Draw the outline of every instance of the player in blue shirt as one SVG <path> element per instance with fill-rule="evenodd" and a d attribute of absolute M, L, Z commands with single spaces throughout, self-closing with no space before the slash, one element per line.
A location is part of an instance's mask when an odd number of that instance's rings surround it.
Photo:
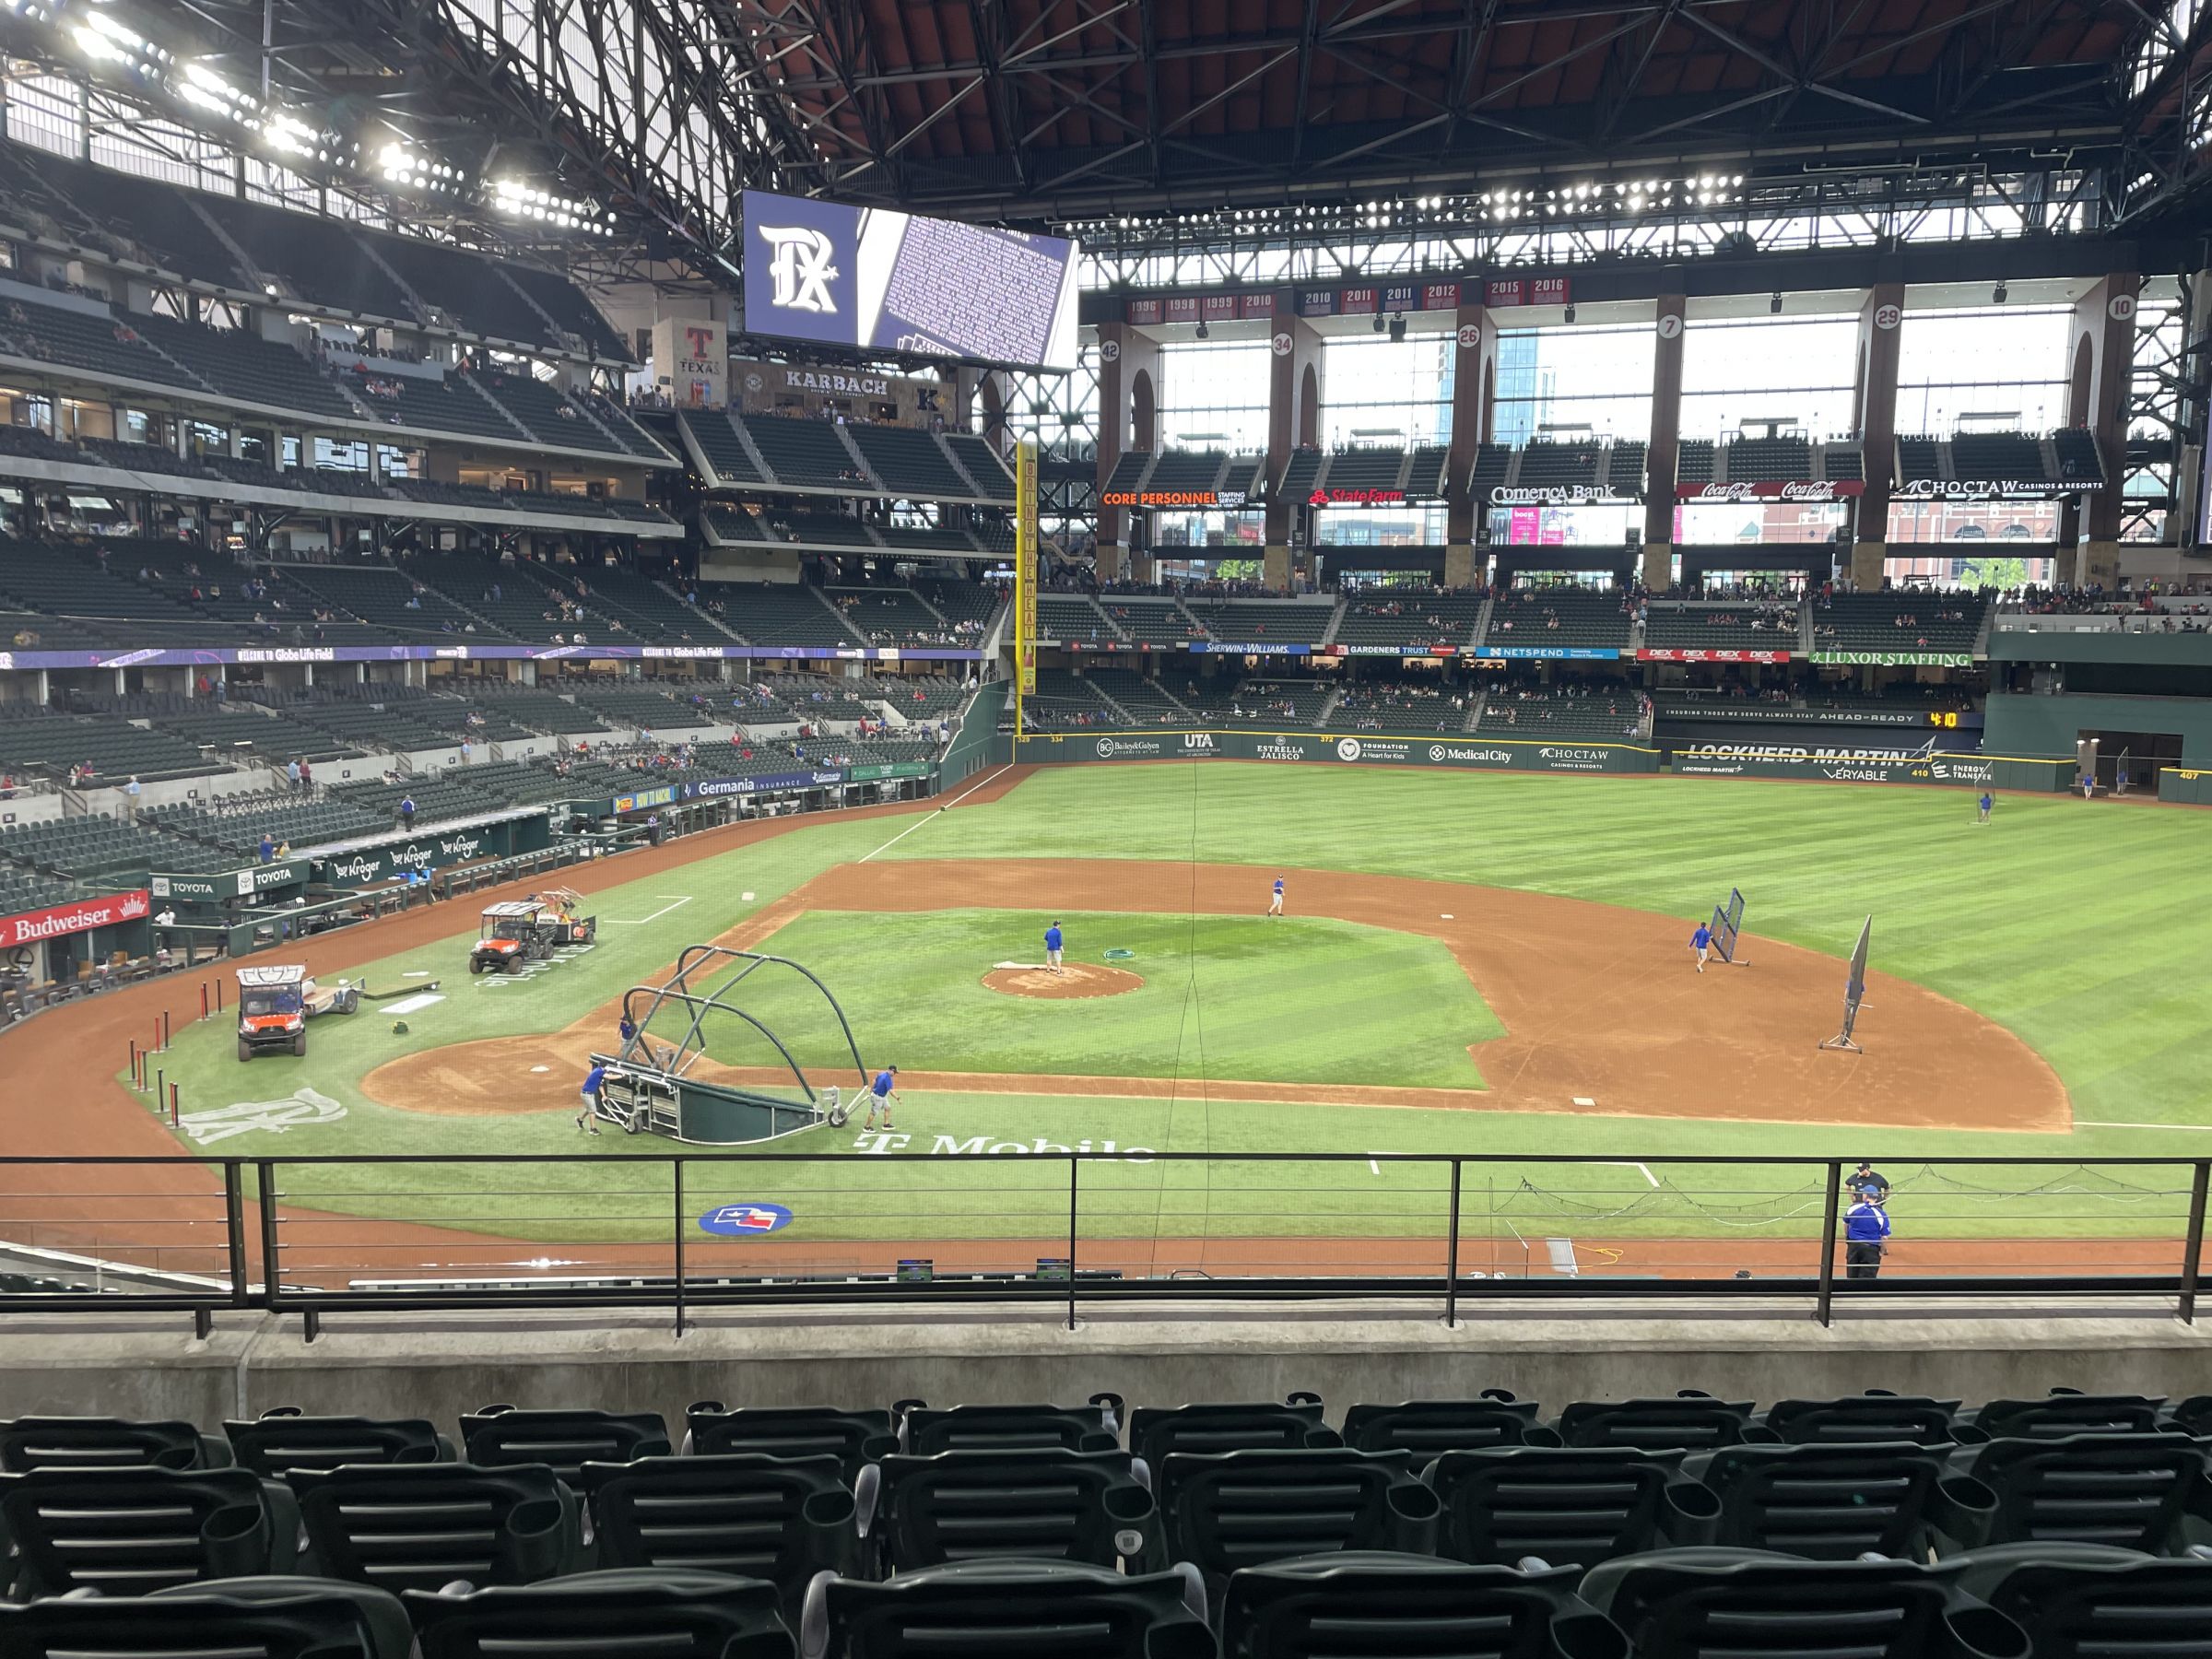
<path fill-rule="evenodd" d="M 1062 973 L 1063 934 L 1059 922 L 1055 921 L 1048 926 L 1043 935 L 1046 951 L 1048 971 L 1055 974 Z"/>
<path fill-rule="evenodd" d="M 869 1091 L 869 1107 L 865 1127 L 871 1130 L 875 1128 L 878 1108 L 883 1112 L 883 1128 L 887 1131 L 893 1129 L 891 1118 L 892 1103 L 896 1097 L 896 1079 L 899 1068 L 891 1065 L 878 1073 L 874 1079 Z"/>
<path fill-rule="evenodd" d="M 1990 821 L 1994 802 L 1992 794 L 1986 790 L 1980 795 L 1978 804 L 1979 813 L 1978 822 L 1985 823 Z"/>
<path fill-rule="evenodd" d="M 1712 938 L 1711 928 L 1701 922 L 1691 935 L 1690 946 L 1697 957 L 1697 971 L 1702 972 L 1707 962 Z"/>
<path fill-rule="evenodd" d="M 608 1068 L 602 1065 L 594 1065 L 586 1075 L 581 1088 L 582 1106 L 577 1118 L 578 1126 L 595 1135 L 599 1134 L 596 1118 L 600 1094 Z"/>
<path fill-rule="evenodd" d="M 1271 917 L 1279 917 L 1284 913 L 1285 893 L 1285 881 L 1279 875 L 1273 882 L 1270 905 L 1266 914 Z"/>

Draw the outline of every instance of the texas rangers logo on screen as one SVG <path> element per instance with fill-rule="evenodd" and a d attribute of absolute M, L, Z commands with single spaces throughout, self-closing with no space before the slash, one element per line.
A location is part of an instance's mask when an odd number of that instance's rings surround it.
<path fill-rule="evenodd" d="M 806 226 L 761 226 L 759 232 L 773 251 L 770 270 L 773 286 L 772 303 L 777 307 L 833 315 L 837 309 L 829 286 L 841 273 L 832 263 L 836 253 L 835 244 L 823 232 Z"/>

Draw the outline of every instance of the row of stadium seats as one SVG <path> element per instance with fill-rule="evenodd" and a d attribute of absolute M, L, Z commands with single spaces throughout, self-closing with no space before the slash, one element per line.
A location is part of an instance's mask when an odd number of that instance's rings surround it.
<path fill-rule="evenodd" d="M 560 274 L 434 242 L 382 232 L 340 218 L 299 213 L 227 194 L 211 194 L 11 144 L 0 145 L 0 206 L 29 207 L 122 255 L 135 257 L 195 280 L 255 294 L 275 284 L 280 293 L 334 312 L 411 325 L 426 322 L 418 300 L 436 308 L 465 332 L 488 339 L 565 349 L 583 349 L 615 361 L 632 355 L 580 289 Z"/>
<path fill-rule="evenodd" d="M 559 1612 L 626 1589 L 629 1614 L 652 1626 L 659 1597 L 743 1596 L 784 1645 L 684 1647 L 659 1634 L 651 1652 L 791 1653 L 791 1632 L 810 1633 L 813 1652 L 1039 1653 L 1038 1594 L 1103 1618 L 1100 1597 L 1162 1594 L 1193 1644 L 1160 1648 L 1152 1627 L 1054 1621 L 1050 1650 L 1101 1654 L 1749 1654 L 2174 1656 L 2173 1637 L 2212 1608 L 2212 1470 L 2205 1439 L 2212 1401 L 2066 1394 L 1983 1405 L 1880 1394 L 1753 1406 L 1703 1396 L 1571 1405 L 1553 1418 L 1497 1391 L 1472 1400 L 1355 1407 L 1331 1430 L 1316 1398 L 1130 1410 L 1110 1394 L 1077 1406 L 690 1409 L 679 1449 L 656 1414 L 488 1407 L 461 1419 L 456 1447 L 429 1421 L 268 1414 L 206 1436 L 187 1424 L 49 1417 L 0 1424 L 0 1518 L 12 1542 L 9 1593 L 29 1613 L 0 1610 L 0 1652 L 35 1630 L 101 1653 L 89 1607 L 116 1621 L 230 1616 L 295 1598 L 327 1598 L 359 1610 L 397 1592 L 413 1618 L 536 1610 L 535 1632 L 510 1624 L 496 1651 L 627 1651 Z M 835 1647 L 839 1598 L 849 1606 L 928 1609 L 914 1645 Z M 1936 1640 L 1978 1595 L 2022 1613 L 2038 1644 Z M 1505 1643 L 1507 1604 L 1535 1592 L 1555 1612 L 1571 1603 L 1577 1641 Z M 2084 1647 L 2048 1650 L 2055 1585 L 2069 1574 Z M 1304 1615 L 1246 1628 L 1254 1609 L 1302 1587 Z"/>

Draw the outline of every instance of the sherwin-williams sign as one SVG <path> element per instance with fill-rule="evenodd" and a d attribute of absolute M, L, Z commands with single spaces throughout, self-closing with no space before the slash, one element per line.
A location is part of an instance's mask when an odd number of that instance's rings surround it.
<path fill-rule="evenodd" d="M 1347 765 L 1435 766 L 1491 770 L 1606 772 L 1648 772 L 1657 770 L 1659 751 L 1637 745 L 1597 743 L 1543 743 L 1468 738 L 1269 732 L 1135 729 L 1124 734 L 1072 733 L 1027 737 L 1017 742 L 1015 759 L 1021 763 L 1219 759 Z"/>

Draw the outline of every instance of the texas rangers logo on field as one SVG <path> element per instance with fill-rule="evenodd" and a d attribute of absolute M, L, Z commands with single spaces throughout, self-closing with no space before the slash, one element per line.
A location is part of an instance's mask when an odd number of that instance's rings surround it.
<path fill-rule="evenodd" d="M 277 1100 L 243 1102 L 181 1115 L 178 1125 L 196 1145 L 206 1146 L 253 1131 L 281 1134 L 294 1128 L 335 1123 L 347 1115 L 346 1107 L 311 1088 L 301 1088 L 292 1095 Z"/>
<path fill-rule="evenodd" d="M 835 244 L 822 231 L 805 226 L 775 227 L 762 226 L 759 232 L 775 253 L 769 270 L 774 286 L 771 302 L 774 306 L 833 315 L 836 308 L 829 285 L 841 273 L 830 262 L 836 253 Z"/>
<path fill-rule="evenodd" d="M 761 1236 L 780 1230 L 791 1223 L 794 1214 L 788 1207 L 771 1203 L 739 1203 L 719 1206 L 701 1215 L 698 1220 L 701 1230 L 730 1237 Z"/>

